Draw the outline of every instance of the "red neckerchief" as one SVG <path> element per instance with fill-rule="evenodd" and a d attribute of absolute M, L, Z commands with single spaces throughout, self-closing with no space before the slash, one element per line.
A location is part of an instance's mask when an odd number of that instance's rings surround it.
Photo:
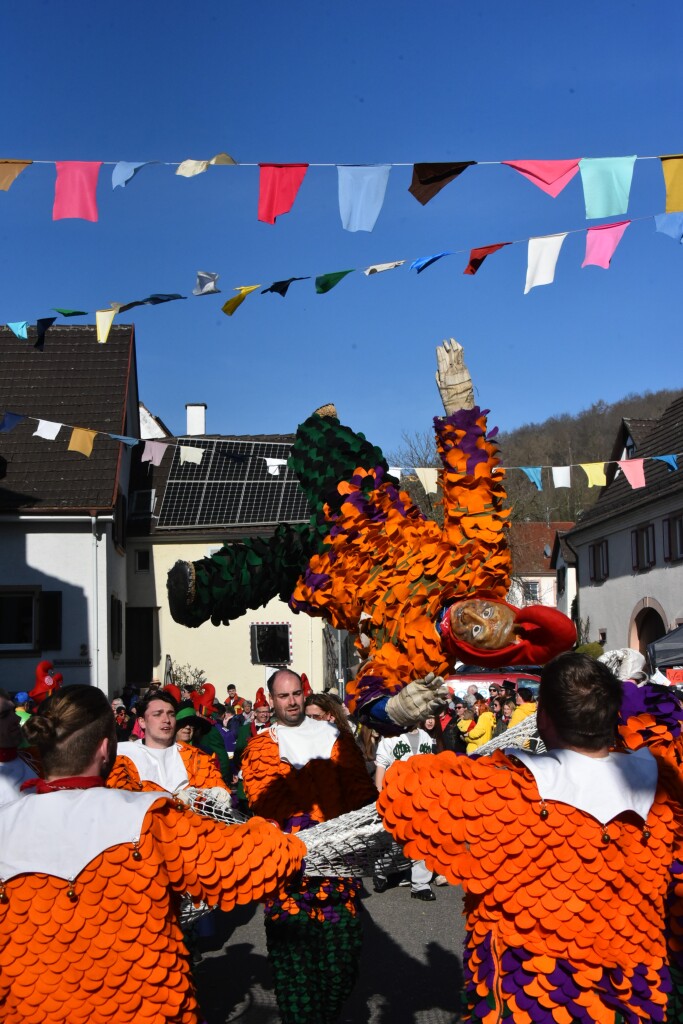
<path fill-rule="evenodd" d="M 105 786 L 105 780 L 98 776 L 78 776 L 74 777 L 67 777 L 58 779 L 52 782 L 39 778 L 26 780 L 20 787 L 22 791 L 31 789 L 35 789 L 35 793 L 47 793 L 63 790 L 82 789 L 86 789 Z"/>
<path fill-rule="evenodd" d="M 0 763 L 5 763 L 16 759 L 18 752 L 18 747 L 0 747 Z"/>

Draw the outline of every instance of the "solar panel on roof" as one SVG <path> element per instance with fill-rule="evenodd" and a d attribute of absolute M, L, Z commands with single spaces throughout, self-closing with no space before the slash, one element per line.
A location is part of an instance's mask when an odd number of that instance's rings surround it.
<path fill-rule="evenodd" d="M 204 448 L 201 464 L 180 463 L 180 448 L 175 449 L 158 521 L 157 528 L 244 525 L 270 525 L 282 522 L 304 522 L 310 517 L 310 507 L 295 475 L 284 465 L 279 466 L 278 476 L 268 473 L 266 458 L 287 460 L 291 447 L 289 443 L 245 440 L 224 440 L 183 438 L 183 446 Z"/>

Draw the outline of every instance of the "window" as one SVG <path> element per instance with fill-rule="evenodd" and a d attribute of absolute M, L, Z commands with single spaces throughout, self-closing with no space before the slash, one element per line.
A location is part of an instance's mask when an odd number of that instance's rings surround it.
<path fill-rule="evenodd" d="M 604 646 L 607 642 L 607 629 L 598 629 L 598 642 Z"/>
<path fill-rule="evenodd" d="M 116 547 L 122 552 L 126 550 L 127 528 L 127 519 L 128 515 L 127 506 L 127 497 L 119 491 L 114 512 L 113 535 L 113 540 Z"/>
<path fill-rule="evenodd" d="M 4 587 L 0 591 L 0 651 L 37 651 L 37 603 L 39 592 L 38 588 L 19 587 L 13 589 Z"/>
<path fill-rule="evenodd" d="M 123 606 L 121 600 L 117 598 L 112 594 L 110 600 L 110 641 L 111 653 L 114 658 L 119 658 L 123 651 Z"/>
<path fill-rule="evenodd" d="M 149 549 L 137 549 L 135 552 L 135 571 L 138 573 L 149 573 L 151 563 L 150 554 L 151 554 Z"/>
<path fill-rule="evenodd" d="M 285 623 L 250 623 L 251 658 L 252 664 L 259 664 L 277 666 L 290 664 L 292 659 L 290 626 Z"/>
<path fill-rule="evenodd" d="M 539 600 L 539 583 L 536 581 L 522 581 L 522 596 L 525 603 L 537 603 Z"/>
<path fill-rule="evenodd" d="M 608 578 L 609 574 L 608 540 L 601 540 L 589 546 L 588 552 L 589 556 L 589 577 L 591 581 L 600 582 Z"/>
<path fill-rule="evenodd" d="M 567 571 L 565 565 L 557 569 L 556 574 L 557 591 L 558 595 L 564 594 L 566 586 L 566 573 Z"/>
<path fill-rule="evenodd" d="M 631 532 L 632 558 L 632 566 L 634 571 L 645 571 L 652 567 L 656 562 L 654 524 L 649 524 L 636 529 Z"/>
<path fill-rule="evenodd" d="M 150 517 L 154 511 L 155 503 L 155 489 L 143 490 L 133 492 L 130 513 L 132 517 Z"/>
<path fill-rule="evenodd" d="M 665 561 L 678 561 L 683 559 L 683 513 L 663 520 L 663 557 Z"/>

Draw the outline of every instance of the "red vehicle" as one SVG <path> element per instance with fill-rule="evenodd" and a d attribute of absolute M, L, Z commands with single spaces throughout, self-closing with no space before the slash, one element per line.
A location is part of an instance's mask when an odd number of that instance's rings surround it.
<path fill-rule="evenodd" d="M 460 665 L 456 670 L 454 674 L 446 677 L 445 681 L 453 694 L 463 697 L 466 693 L 470 685 L 475 685 L 480 693 L 488 699 L 489 693 L 489 685 L 494 684 L 501 686 L 504 682 L 513 683 L 515 692 L 521 687 L 525 687 L 531 690 L 535 699 L 537 698 L 540 682 L 541 667 L 534 665 L 520 665 L 490 669 L 479 666 Z"/>

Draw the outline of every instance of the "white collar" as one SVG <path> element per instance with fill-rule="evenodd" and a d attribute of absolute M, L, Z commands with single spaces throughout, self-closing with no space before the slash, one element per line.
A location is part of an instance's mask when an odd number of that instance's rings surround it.
<path fill-rule="evenodd" d="M 85 790 L 69 790 L 23 796 L 0 809 L 0 878 L 4 881 L 22 873 L 42 873 L 70 880 L 75 878 L 86 866 L 106 849 L 124 843 L 134 843 L 139 840 L 144 818 L 153 803 L 169 798 L 160 793 L 139 793 L 98 787 Z"/>
<path fill-rule="evenodd" d="M 515 757 L 529 769 L 535 779 L 541 799 L 561 802 L 590 814 L 604 825 L 623 812 L 632 810 L 645 822 L 654 800 L 658 777 L 657 761 L 646 747 L 631 753 L 611 753 L 601 758 L 594 758 L 568 749 L 560 749 L 537 755 L 508 747 L 505 754 Z"/>
<path fill-rule="evenodd" d="M 299 726 L 285 726 L 278 724 L 271 727 L 271 736 L 278 743 L 281 760 L 286 761 L 295 768 L 301 768 L 311 760 L 318 759 L 329 759 L 335 743 L 339 735 L 339 729 L 330 722 L 320 721 L 307 717 Z"/>
<path fill-rule="evenodd" d="M 180 755 L 180 746 L 174 742 L 170 748 L 154 748 L 146 747 L 141 741 L 133 742 L 128 741 L 118 745 L 117 754 L 129 758 L 136 767 L 141 780 L 153 782 L 169 792 L 174 792 L 178 789 L 187 787 L 189 780 L 185 765 Z"/>

